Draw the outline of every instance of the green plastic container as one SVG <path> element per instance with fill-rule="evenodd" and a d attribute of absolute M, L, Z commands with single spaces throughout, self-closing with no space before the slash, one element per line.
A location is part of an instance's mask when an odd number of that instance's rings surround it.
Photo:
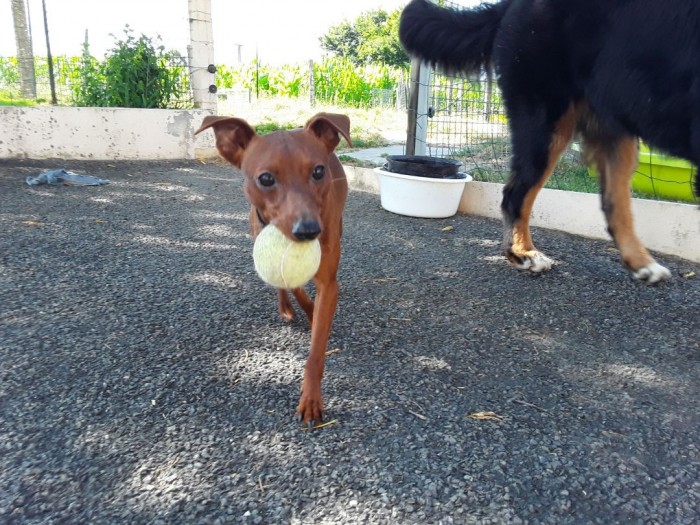
<path fill-rule="evenodd" d="M 696 168 L 688 161 L 650 150 L 646 145 L 642 143 L 640 149 L 638 165 L 632 179 L 632 188 L 636 192 L 665 199 L 689 202 L 699 202 L 693 192 L 693 178 Z M 588 171 L 590 176 L 597 177 L 597 170 L 589 166 Z"/>
<path fill-rule="evenodd" d="M 691 202 L 696 202 L 697 200 L 693 193 L 693 176 L 696 170 L 695 166 L 687 161 L 650 150 L 645 144 L 641 144 L 638 165 L 632 180 L 632 188 L 638 192 L 667 199 Z"/>

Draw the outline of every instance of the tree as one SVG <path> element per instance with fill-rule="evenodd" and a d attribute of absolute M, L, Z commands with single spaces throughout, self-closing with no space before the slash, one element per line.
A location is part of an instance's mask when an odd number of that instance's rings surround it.
<path fill-rule="evenodd" d="M 36 83 L 32 42 L 27 19 L 25 0 L 11 0 L 11 4 L 13 19 L 18 60 L 20 72 L 20 88 L 22 97 L 28 99 L 36 99 Z"/>
<path fill-rule="evenodd" d="M 358 52 L 360 36 L 352 23 L 345 21 L 330 28 L 327 34 L 320 38 L 321 47 L 326 50 L 337 56 L 350 59 L 354 63 L 359 63 Z"/>
<path fill-rule="evenodd" d="M 400 67 L 409 67 L 410 61 L 398 40 L 398 28 L 400 16 L 400 9 L 389 14 L 383 10 L 374 10 L 362 14 L 353 22 L 346 21 L 331 27 L 328 31 L 320 40 L 322 48 L 337 56 L 347 58 L 357 65 L 364 65 L 370 63 L 382 63 L 386 65 Z"/>

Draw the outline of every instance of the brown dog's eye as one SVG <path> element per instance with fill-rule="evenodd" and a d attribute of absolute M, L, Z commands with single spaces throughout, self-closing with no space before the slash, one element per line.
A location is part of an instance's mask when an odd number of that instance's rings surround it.
<path fill-rule="evenodd" d="M 265 172 L 258 176 L 258 182 L 261 186 L 266 187 L 270 187 L 274 185 L 276 181 L 275 180 L 274 176 L 270 173 L 269 172 Z"/>
<path fill-rule="evenodd" d="M 325 167 L 321 165 L 315 167 L 312 173 L 312 177 L 317 181 L 322 179 L 325 175 Z"/>

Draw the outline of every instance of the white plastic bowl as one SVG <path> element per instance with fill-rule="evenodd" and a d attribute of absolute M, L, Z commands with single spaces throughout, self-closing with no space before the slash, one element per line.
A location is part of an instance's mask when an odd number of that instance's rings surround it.
<path fill-rule="evenodd" d="M 466 183 L 472 180 L 471 176 L 459 179 L 434 178 L 393 173 L 379 168 L 374 168 L 379 177 L 381 206 L 386 210 L 401 215 L 424 218 L 443 218 L 450 217 L 456 214 Z"/>

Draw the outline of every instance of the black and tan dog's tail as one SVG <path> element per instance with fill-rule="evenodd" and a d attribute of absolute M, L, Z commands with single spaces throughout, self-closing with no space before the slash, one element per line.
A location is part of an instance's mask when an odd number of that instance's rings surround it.
<path fill-rule="evenodd" d="M 451 73 L 466 73 L 473 72 L 490 63 L 494 40 L 502 19 L 512 0 L 504 0 L 496 4 L 483 4 L 471 10 L 459 10 L 440 7 L 427 0 L 413 0 L 402 12 L 399 30 L 399 38 L 406 51 L 411 55 Z"/>

